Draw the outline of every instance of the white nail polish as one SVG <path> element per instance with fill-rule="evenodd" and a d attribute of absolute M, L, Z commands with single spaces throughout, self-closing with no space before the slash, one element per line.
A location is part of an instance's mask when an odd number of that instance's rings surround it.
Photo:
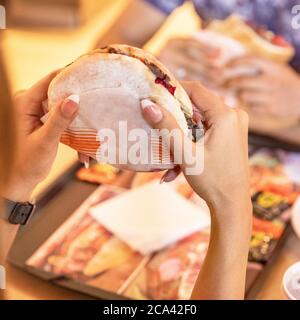
<path fill-rule="evenodd" d="M 49 112 L 47 113 L 41 118 L 40 119 L 41 122 L 44 123 L 48 120 L 49 116 Z"/>
<path fill-rule="evenodd" d="M 84 165 L 86 169 L 89 169 L 89 162 L 87 159 L 85 162 L 84 160 Z"/>
<path fill-rule="evenodd" d="M 67 100 L 70 100 L 78 104 L 80 100 L 80 99 L 79 95 L 75 94 L 70 95 L 68 98 L 67 96 Z"/>
<path fill-rule="evenodd" d="M 141 101 L 142 110 L 143 109 L 145 109 L 146 108 L 154 105 L 154 103 L 148 99 L 145 99 Z"/>

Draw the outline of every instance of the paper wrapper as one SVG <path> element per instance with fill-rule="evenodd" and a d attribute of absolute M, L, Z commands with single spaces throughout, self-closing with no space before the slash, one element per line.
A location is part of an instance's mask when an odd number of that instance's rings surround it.
<path fill-rule="evenodd" d="M 103 163 L 108 163 L 120 168 L 137 171 L 150 171 L 170 169 L 174 167 L 169 150 L 163 143 L 162 138 L 155 133 L 142 117 L 140 101 L 133 93 L 120 88 L 103 88 L 85 92 L 80 95 L 80 109 L 78 115 L 61 137 L 61 142 L 69 146 L 77 151 Z M 41 119 L 44 123 L 47 119 L 47 115 Z M 108 143 L 108 137 L 112 144 Z"/>

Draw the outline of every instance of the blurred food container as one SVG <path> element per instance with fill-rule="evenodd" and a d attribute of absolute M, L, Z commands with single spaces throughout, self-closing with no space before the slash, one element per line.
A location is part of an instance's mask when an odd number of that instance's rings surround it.
<path fill-rule="evenodd" d="M 79 0 L 11 0 L 7 2 L 8 24 L 11 28 L 12 26 L 25 27 L 63 27 L 70 28 L 79 26 L 86 22 L 101 10 L 102 10 L 116 0 L 109 1 L 103 0 L 91 0 L 87 1 Z"/>

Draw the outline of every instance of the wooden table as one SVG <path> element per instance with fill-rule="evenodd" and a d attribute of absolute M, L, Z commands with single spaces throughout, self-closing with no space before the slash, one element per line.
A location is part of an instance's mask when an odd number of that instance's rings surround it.
<path fill-rule="evenodd" d="M 299 261 L 300 261 L 300 241 L 293 232 L 291 228 L 289 228 L 288 233 L 277 253 L 275 255 L 274 259 L 271 260 L 269 264 L 264 271 L 264 275 L 265 275 L 262 279 L 258 279 L 258 282 L 253 291 L 253 294 L 248 295 L 250 299 L 267 300 L 287 299 L 282 287 L 282 279 L 285 272 L 289 266 Z"/>

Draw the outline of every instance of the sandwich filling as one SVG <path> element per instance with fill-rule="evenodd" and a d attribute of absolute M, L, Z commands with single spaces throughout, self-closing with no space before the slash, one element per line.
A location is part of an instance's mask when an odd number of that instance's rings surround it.
<path fill-rule="evenodd" d="M 276 34 L 265 27 L 263 26 L 258 26 L 253 23 L 250 21 L 246 21 L 247 25 L 253 30 L 261 37 L 265 40 L 274 45 L 281 47 L 289 47 L 291 46 L 289 42 L 287 42 L 283 36 Z"/>

